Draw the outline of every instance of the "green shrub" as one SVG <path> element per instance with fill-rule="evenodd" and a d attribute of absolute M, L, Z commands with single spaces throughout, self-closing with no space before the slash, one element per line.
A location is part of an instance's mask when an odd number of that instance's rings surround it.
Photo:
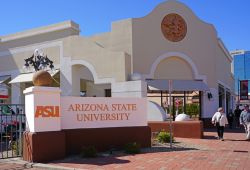
<path fill-rule="evenodd" d="M 170 141 L 170 133 L 168 132 L 162 131 L 158 134 L 157 139 L 160 143 L 169 143 Z M 174 142 L 174 139 L 172 135 L 172 142 Z"/>
<path fill-rule="evenodd" d="M 191 103 L 193 104 L 187 104 L 186 107 L 186 114 L 190 115 L 191 117 L 195 116 L 195 117 L 199 115 L 199 104 Z"/>
<path fill-rule="evenodd" d="M 81 153 L 80 153 L 82 157 L 96 157 L 97 155 L 97 151 L 95 147 L 96 146 L 89 146 L 85 147 L 82 147 Z"/>
<path fill-rule="evenodd" d="M 19 156 L 19 143 L 16 141 L 15 141 L 11 143 L 11 148 L 17 156 L 18 154 Z"/>
<path fill-rule="evenodd" d="M 126 144 L 124 148 L 125 152 L 126 153 L 131 154 L 135 154 L 140 153 L 140 147 L 141 149 L 140 144 L 138 144 L 135 142 L 132 143 L 130 143 Z"/>

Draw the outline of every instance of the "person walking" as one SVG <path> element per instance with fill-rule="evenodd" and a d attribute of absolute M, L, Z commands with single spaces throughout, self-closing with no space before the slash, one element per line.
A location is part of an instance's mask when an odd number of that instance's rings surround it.
<path fill-rule="evenodd" d="M 240 118 L 240 125 L 241 123 L 244 127 L 246 134 L 247 134 L 246 139 L 249 140 L 250 140 L 250 114 L 249 105 L 245 104 L 247 105 L 244 105 L 244 109 L 241 113 Z"/>
<path fill-rule="evenodd" d="M 212 123 L 216 126 L 218 135 L 218 139 L 221 139 L 219 140 L 224 141 L 223 136 L 224 132 L 224 128 L 227 123 L 228 125 L 228 121 L 225 112 L 224 114 L 224 109 L 220 107 L 219 109 L 218 107 L 217 113 L 216 111 L 212 118 Z"/>
<path fill-rule="evenodd" d="M 229 124 L 229 128 L 232 129 L 233 127 L 234 113 L 233 115 L 232 109 L 230 109 L 227 115 L 228 122 Z"/>
<path fill-rule="evenodd" d="M 234 114 L 235 118 L 236 128 L 239 128 L 240 126 L 240 119 L 239 121 L 242 110 L 240 110 L 238 105 L 237 104 L 235 111 L 234 109 Z"/>

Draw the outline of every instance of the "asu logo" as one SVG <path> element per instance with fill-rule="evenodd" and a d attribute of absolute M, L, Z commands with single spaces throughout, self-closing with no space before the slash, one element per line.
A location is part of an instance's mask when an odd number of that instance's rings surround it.
<path fill-rule="evenodd" d="M 36 106 L 35 118 L 42 117 L 59 117 L 60 113 L 59 115 L 59 106 Z"/>

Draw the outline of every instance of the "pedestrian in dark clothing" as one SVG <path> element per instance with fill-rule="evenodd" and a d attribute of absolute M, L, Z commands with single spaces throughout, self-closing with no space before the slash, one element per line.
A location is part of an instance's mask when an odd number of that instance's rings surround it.
<path fill-rule="evenodd" d="M 229 124 L 229 128 L 232 129 L 233 128 L 233 124 L 234 116 L 231 108 L 227 115 L 228 122 Z"/>
<path fill-rule="evenodd" d="M 235 120 L 237 129 L 238 128 L 240 127 L 240 119 L 241 111 L 243 111 L 239 109 L 239 106 L 236 106 L 236 108 L 234 112 Z"/>

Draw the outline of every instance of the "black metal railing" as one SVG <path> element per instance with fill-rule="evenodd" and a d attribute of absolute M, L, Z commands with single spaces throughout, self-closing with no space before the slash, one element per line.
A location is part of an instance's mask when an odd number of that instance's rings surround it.
<path fill-rule="evenodd" d="M 24 105 L 20 104 L 0 104 L 0 155 L 0 159 L 7 158 L 19 157 L 22 156 L 23 131 L 25 130 L 26 121 L 24 109 Z"/>

